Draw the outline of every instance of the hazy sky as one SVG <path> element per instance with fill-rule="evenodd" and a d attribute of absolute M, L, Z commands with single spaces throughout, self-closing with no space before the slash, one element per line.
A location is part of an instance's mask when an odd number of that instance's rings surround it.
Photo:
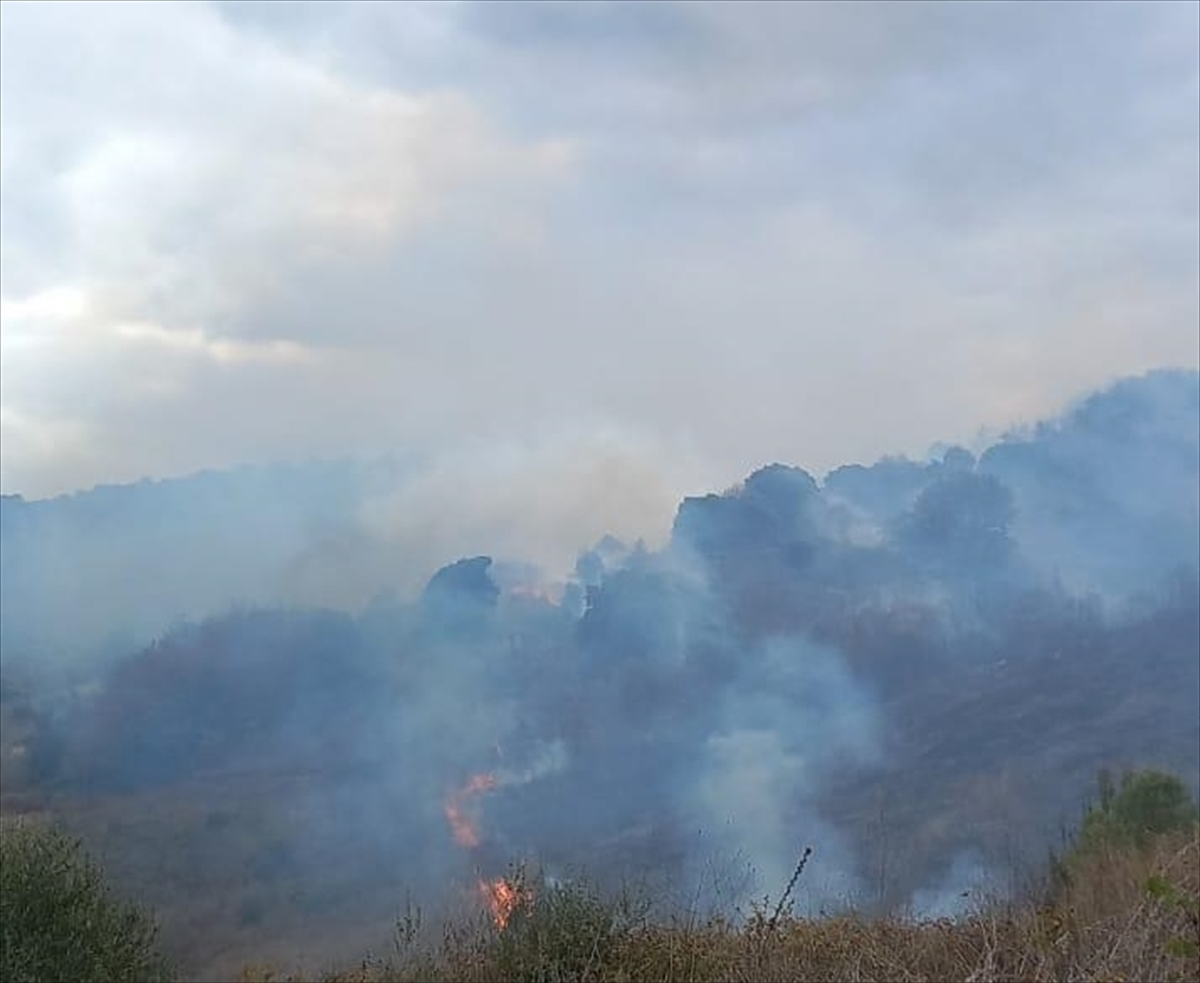
<path fill-rule="evenodd" d="M 505 3 L 5 4 L 0 9 L 1 296 L 0 457 L 3 490 L 29 496 L 248 461 L 439 447 L 620 488 L 657 482 L 666 495 L 725 486 L 763 462 L 782 459 L 814 471 L 973 435 L 1058 410 L 1067 399 L 1117 376 L 1163 365 L 1197 366 L 1200 273 L 1200 3 Z"/>

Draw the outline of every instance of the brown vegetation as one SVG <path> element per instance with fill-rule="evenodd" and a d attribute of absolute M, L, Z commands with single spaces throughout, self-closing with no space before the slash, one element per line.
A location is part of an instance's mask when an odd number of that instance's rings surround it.
<path fill-rule="evenodd" d="M 1160 837 L 1147 847 L 1114 845 L 1089 851 L 1041 899 L 1023 904 L 994 904 L 961 919 L 918 922 L 897 917 L 867 919 L 852 914 L 812 921 L 786 915 L 776 920 L 763 905 L 740 927 L 720 919 L 698 922 L 682 919 L 668 925 L 647 923 L 628 902 L 602 902 L 583 888 L 565 888 L 543 906 L 533 903 L 500 933 L 484 919 L 445 927 L 440 944 L 420 945 L 419 919 L 411 915 L 399 925 L 395 960 L 367 960 L 355 969 L 325 975 L 328 981 L 506 981 L 510 980 L 711 981 L 1005 981 L 1184 981 L 1200 979 L 1200 825 L 1188 830 Z M 246 968 L 243 980 L 282 979 L 263 968 Z"/>

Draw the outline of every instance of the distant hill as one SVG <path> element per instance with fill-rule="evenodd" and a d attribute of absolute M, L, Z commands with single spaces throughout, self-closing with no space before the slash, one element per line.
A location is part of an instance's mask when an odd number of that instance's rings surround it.
<path fill-rule="evenodd" d="M 420 460 L 407 458 L 382 461 L 339 461 L 243 468 L 176 479 L 103 487 L 47 500 L 0 499 L 0 650 L 9 659 L 117 651 L 152 639 L 179 618 L 200 618 L 240 604 L 321 604 L 357 611 L 371 597 L 396 586 L 401 571 L 418 560 L 430 570 L 454 557 L 414 557 L 374 535 L 362 520 L 362 503 L 401 486 L 420 471 Z M 918 522 L 907 530 L 910 537 L 934 536 L 946 521 L 962 525 L 948 536 L 966 550 L 972 509 L 984 507 L 987 495 L 1011 509 L 1006 533 L 1019 546 L 1023 562 L 1074 589 L 1119 597 L 1148 588 L 1178 564 L 1194 564 L 1200 529 L 1200 408 L 1200 376 L 1192 370 L 1163 370 L 1123 380 L 1080 401 L 1059 418 L 1005 438 L 975 457 L 958 447 L 924 463 L 898 458 L 836 468 L 819 485 L 799 469 L 766 469 L 753 477 L 742 494 L 684 503 L 676 529 L 681 537 L 769 536 L 779 531 L 780 516 L 766 515 L 797 481 L 810 499 L 808 521 L 821 524 L 822 534 L 850 545 L 882 542 L 920 501 Z"/>
<path fill-rule="evenodd" d="M 118 880 L 158 907 L 181 952 L 204 923 L 204 940 L 283 936 L 315 915 L 335 934 L 352 922 L 386 924 L 404 890 L 445 900 L 529 856 L 553 873 L 587 861 L 607 876 L 663 874 L 686 892 L 715 892 L 726 909 L 782 886 L 803 845 L 817 848 L 796 899 L 801 912 L 844 901 L 886 907 L 929 896 L 959 899 L 966 879 L 1008 883 L 1043 860 L 1060 827 L 1072 825 L 1100 767 L 1160 766 L 1200 788 L 1200 375 L 1170 371 L 1122 381 L 1042 424 L 1004 438 L 979 455 L 954 447 L 923 463 L 900 459 L 839 468 L 820 481 L 796 466 L 770 463 L 727 492 L 684 499 L 662 550 L 606 537 L 582 552 L 567 585 L 537 584 L 535 571 L 487 556 L 447 557 L 415 595 L 388 589 L 402 556 L 376 546 L 356 516 L 360 501 L 410 474 L 398 465 L 337 463 L 238 471 L 100 490 L 43 502 L 2 502 L 3 665 L 0 669 L 4 808 L 46 807 L 90 839 Z M 37 657 L 56 648 L 104 653 L 86 663 L 88 686 L 48 688 Z"/>

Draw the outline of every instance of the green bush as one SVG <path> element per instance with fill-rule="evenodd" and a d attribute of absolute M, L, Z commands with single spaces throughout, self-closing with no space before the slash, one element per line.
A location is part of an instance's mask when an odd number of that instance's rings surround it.
<path fill-rule="evenodd" d="M 627 892 L 608 900 L 588 883 L 579 881 L 550 882 L 539 875 L 532 878 L 521 867 L 508 880 L 523 900 L 514 909 L 506 927 L 499 932 L 492 955 L 500 978 L 543 983 L 604 978 L 617 945 L 645 916 L 645 905 Z"/>
<path fill-rule="evenodd" d="M 1175 776 L 1154 769 L 1125 773 L 1118 789 L 1107 772 L 1102 772 L 1099 778 L 1100 803 L 1090 808 L 1084 818 L 1079 837 L 1078 851 L 1087 852 L 1107 846 L 1121 847 L 1131 844 L 1143 847 L 1156 835 L 1190 827 L 1198 818 L 1197 807 L 1184 783 Z"/>
<path fill-rule="evenodd" d="M 152 918 L 135 905 L 121 902 L 112 895 L 98 866 L 86 855 L 78 841 L 51 827 L 19 822 L 0 826 L 0 927 L 3 936 L 0 954 L 0 979 L 7 981 L 158 981 L 172 978 L 168 965 L 155 949 L 157 927 Z"/>

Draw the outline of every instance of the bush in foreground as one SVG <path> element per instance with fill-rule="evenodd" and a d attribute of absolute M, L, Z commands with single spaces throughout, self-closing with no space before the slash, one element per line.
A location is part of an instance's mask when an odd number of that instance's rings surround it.
<path fill-rule="evenodd" d="M 1184 783 L 1174 775 L 1148 769 L 1124 774 L 1118 788 L 1107 771 L 1099 775 L 1099 803 L 1087 811 L 1081 828 L 1077 850 L 1081 854 L 1101 849 L 1107 844 L 1118 846 L 1131 843 L 1143 847 L 1156 835 L 1187 828 L 1198 820 L 1197 807 Z"/>
<path fill-rule="evenodd" d="M 1144 847 L 1107 845 L 1077 862 L 1072 879 L 1050 902 L 1002 905 L 960 919 L 919 922 L 897 918 L 863 918 L 854 914 L 811 921 L 790 916 L 751 918 L 747 924 L 685 919 L 662 925 L 626 916 L 619 902 L 609 902 L 578 884 L 551 890 L 540 905 L 532 898 L 500 930 L 485 921 L 448 926 L 441 943 L 420 951 L 403 947 L 398 961 L 370 963 L 323 978 L 340 983 L 471 981 L 690 981 L 947 981 L 1048 983 L 1061 980 L 1178 982 L 1200 980 L 1200 826 L 1154 837 Z M 281 979 L 268 972 L 246 972 L 245 980 Z"/>
<path fill-rule="evenodd" d="M 172 978 L 168 965 L 155 949 L 157 927 L 151 917 L 136 906 L 114 898 L 98 866 L 83 851 L 80 843 L 54 828 L 23 822 L 0 825 L 0 928 L 3 932 L 0 953 L 0 979 L 14 983 L 29 981 L 160 981 Z"/>

